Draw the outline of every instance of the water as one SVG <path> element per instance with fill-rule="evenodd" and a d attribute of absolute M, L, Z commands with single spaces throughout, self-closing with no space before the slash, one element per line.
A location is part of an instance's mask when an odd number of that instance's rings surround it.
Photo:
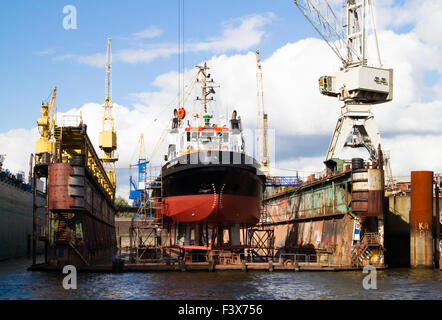
<path fill-rule="evenodd" d="M 127 273 L 117 274 L 95 273 L 78 273 L 78 290 L 64 290 L 62 286 L 63 274 L 59 272 L 30 272 L 25 269 L 31 263 L 28 259 L 0 263 L 0 299 L 147 299 L 194 299 L 198 300 L 217 299 L 272 299 L 379 299 L 433 299 L 442 300 L 442 272 L 437 270 L 394 269 L 377 272 L 377 290 L 363 290 L 362 281 L 365 276 L 361 271 L 351 272 L 257 272 L 253 271 L 193 272 Z"/>

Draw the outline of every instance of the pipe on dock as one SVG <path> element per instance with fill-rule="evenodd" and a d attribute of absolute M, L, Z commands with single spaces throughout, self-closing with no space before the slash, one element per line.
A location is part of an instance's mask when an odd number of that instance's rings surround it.
<path fill-rule="evenodd" d="M 217 236 L 218 246 L 222 246 L 224 242 L 224 229 L 222 225 L 218 225 L 217 228 Z"/>
<path fill-rule="evenodd" d="M 36 265 L 37 240 L 37 188 L 37 174 L 34 168 L 33 177 L 33 184 L 32 188 L 33 192 L 33 220 L 32 239 L 32 265 Z"/>
<path fill-rule="evenodd" d="M 196 223 L 198 224 L 195 224 L 195 245 L 198 246 L 202 245 L 201 236 L 201 228 L 200 224 Z"/>
<path fill-rule="evenodd" d="M 442 269 L 442 257 L 441 250 L 442 244 L 440 236 L 441 215 L 440 214 L 440 178 L 438 177 L 436 181 L 435 192 L 436 219 L 435 221 L 436 225 L 435 244 L 435 267 L 440 269 L 441 271 Z"/>
<path fill-rule="evenodd" d="M 185 234 L 184 245 L 188 245 L 187 246 L 191 244 L 191 228 L 190 224 L 186 224 L 185 229 Z"/>
<path fill-rule="evenodd" d="M 411 171 L 411 201 L 410 224 L 410 264 L 412 268 L 433 268 L 433 246 L 432 227 L 433 205 L 433 171 Z"/>
<path fill-rule="evenodd" d="M 239 224 L 235 224 L 229 227 L 229 238 L 232 246 L 239 246 L 240 244 L 240 228 Z"/>

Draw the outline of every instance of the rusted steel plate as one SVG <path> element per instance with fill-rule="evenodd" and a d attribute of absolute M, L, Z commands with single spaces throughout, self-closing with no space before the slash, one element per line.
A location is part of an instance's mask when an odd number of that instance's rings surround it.
<path fill-rule="evenodd" d="M 412 227 L 421 224 L 432 225 L 433 197 L 433 172 L 429 171 L 412 171 L 411 174 L 411 210 L 410 223 Z"/>
<path fill-rule="evenodd" d="M 368 169 L 368 182 L 369 188 L 367 188 L 371 191 L 382 191 L 383 189 L 382 174 L 382 170 L 380 169 Z"/>
<path fill-rule="evenodd" d="M 368 204 L 368 212 L 365 214 L 362 215 L 369 216 L 379 216 L 383 215 L 383 210 L 384 192 L 381 190 L 377 191 L 369 191 Z"/>
<path fill-rule="evenodd" d="M 432 226 L 433 200 L 433 172 L 429 171 L 413 171 L 411 174 L 411 203 L 410 226 L 410 263 L 412 267 L 420 267 L 431 268 L 433 265 L 433 249 Z"/>
<path fill-rule="evenodd" d="M 69 177 L 73 172 L 73 168 L 67 163 L 56 163 L 49 166 L 49 171 L 48 204 L 50 210 L 68 210 L 72 204 L 74 206 L 74 199 L 69 196 Z"/>

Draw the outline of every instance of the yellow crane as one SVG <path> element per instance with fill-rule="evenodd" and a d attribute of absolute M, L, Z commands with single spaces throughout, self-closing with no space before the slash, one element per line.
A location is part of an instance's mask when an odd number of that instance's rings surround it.
<path fill-rule="evenodd" d="M 268 140 L 268 117 L 264 110 L 264 105 L 263 82 L 263 75 L 261 62 L 260 55 L 260 51 L 256 49 L 256 59 L 257 71 L 256 75 L 257 79 L 257 92 L 258 112 L 259 132 L 260 130 L 259 139 L 258 137 L 260 154 L 261 169 L 265 175 L 269 175 L 270 167 L 270 162 Z"/>
<path fill-rule="evenodd" d="M 38 128 L 40 135 L 40 139 L 36 142 L 35 151 L 35 164 L 48 164 L 53 161 L 53 157 L 55 150 L 55 139 L 54 135 L 55 123 L 55 101 L 56 97 L 57 87 L 54 87 L 51 97 L 50 102 L 42 102 L 41 109 L 41 117 L 37 120 Z"/>
<path fill-rule="evenodd" d="M 99 135 L 99 147 L 104 151 L 104 156 L 101 160 L 108 176 L 115 189 L 116 184 L 115 163 L 118 159 L 115 155 L 115 151 L 117 148 L 117 137 L 114 125 L 114 119 L 112 115 L 112 110 L 113 106 L 112 99 L 112 64 L 111 41 L 109 37 L 107 43 L 107 49 L 105 70 L 105 101 L 103 106 L 104 108 L 103 125 L 102 130 Z"/>

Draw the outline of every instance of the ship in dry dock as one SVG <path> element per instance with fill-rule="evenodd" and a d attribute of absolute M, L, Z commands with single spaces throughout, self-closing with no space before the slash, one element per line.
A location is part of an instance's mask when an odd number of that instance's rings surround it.
<path fill-rule="evenodd" d="M 208 103 L 214 100 L 212 96 L 215 92 L 213 79 L 208 72 L 209 68 L 205 62 L 203 66 L 198 66 L 197 83 L 201 83 L 201 96 L 196 99 L 202 103 L 202 112 L 188 115 L 183 107 L 175 110 L 171 129 L 168 134 L 169 142 L 168 147 L 167 162 L 161 170 L 162 196 L 161 210 L 159 214 L 163 216 L 165 224 L 180 224 L 188 228 L 195 228 L 197 234 L 208 225 L 218 230 L 229 229 L 231 240 L 231 245 L 239 245 L 239 236 L 240 228 L 254 226 L 260 219 L 262 198 L 265 187 L 265 178 L 257 161 L 246 154 L 241 120 L 234 110 L 231 120 L 227 123 L 215 123 L 214 116 L 207 111 Z M 196 234 L 192 248 L 208 249 L 213 247 L 213 241 L 203 246 L 200 237 Z M 190 238 L 181 247 L 190 249 Z M 222 237 L 220 230 L 217 237 Z"/>

